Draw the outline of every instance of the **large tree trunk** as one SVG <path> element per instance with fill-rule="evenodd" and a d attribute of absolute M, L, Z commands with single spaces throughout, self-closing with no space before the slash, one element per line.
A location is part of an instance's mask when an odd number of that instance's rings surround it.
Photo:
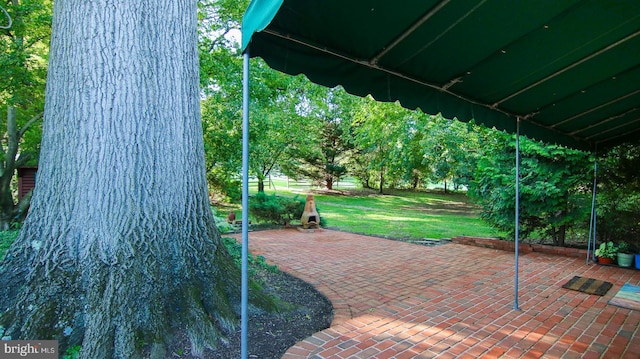
<path fill-rule="evenodd" d="M 152 357 L 163 357 L 168 331 L 181 327 L 190 337 L 194 355 L 214 346 L 222 333 L 234 327 L 239 299 L 238 273 L 221 244 L 208 203 L 204 164 L 204 151 L 199 106 L 196 0 L 122 0 L 110 1 L 61 0 L 54 2 L 54 16 L 41 155 L 36 188 L 23 230 L 0 266 L 0 310 L 6 310 L 0 318 L 8 336 L 23 339 L 59 339 L 63 347 L 81 342 L 83 358 L 124 358 L 139 357 L 140 343 L 150 344 Z"/>

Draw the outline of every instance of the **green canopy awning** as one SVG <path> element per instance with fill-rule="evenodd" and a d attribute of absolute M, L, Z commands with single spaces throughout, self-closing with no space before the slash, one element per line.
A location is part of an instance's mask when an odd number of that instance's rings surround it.
<path fill-rule="evenodd" d="M 379 101 L 398 101 L 406 107 L 465 121 L 473 120 L 486 126 L 515 132 L 517 118 L 521 120 L 521 133 L 533 138 L 583 149 L 600 149 L 640 137 L 640 4 L 636 1 L 610 1 L 544 0 L 534 1 L 488 0 L 481 1 L 451 0 L 390 1 L 386 0 L 253 0 L 245 14 L 243 24 L 243 50 L 249 49 L 250 56 L 260 56 L 273 68 L 289 74 L 305 74 L 311 81 L 330 87 L 341 85 L 350 93 L 362 96 L 369 94 Z"/>

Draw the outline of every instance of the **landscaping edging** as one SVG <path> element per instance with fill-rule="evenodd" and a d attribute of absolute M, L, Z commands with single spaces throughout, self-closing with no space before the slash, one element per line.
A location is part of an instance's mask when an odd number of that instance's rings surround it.
<path fill-rule="evenodd" d="M 586 258 L 587 254 L 587 250 L 574 248 L 561 247 L 539 244 L 533 244 L 519 243 L 519 252 L 524 254 L 534 252 L 580 258 Z M 477 246 L 478 247 L 489 248 L 508 251 L 515 251 L 515 242 L 502 240 L 493 238 L 489 238 L 466 236 L 451 237 L 451 242 L 460 244 Z"/>

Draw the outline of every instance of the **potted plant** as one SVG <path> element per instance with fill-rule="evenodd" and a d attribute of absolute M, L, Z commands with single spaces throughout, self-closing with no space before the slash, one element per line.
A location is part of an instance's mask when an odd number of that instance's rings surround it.
<path fill-rule="evenodd" d="M 617 257 L 618 250 L 616 246 L 613 242 L 609 241 L 607 242 L 603 242 L 598 249 L 596 249 L 595 253 L 598 258 L 598 262 L 602 264 L 613 264 L 613 259 Z"/>
<path fill-rule="evenodd" d="M 633 262 L 634 252 L 628 242 L 621 242 L 618 246 L 617 261 L 618 265 L 622 267 L 631 267 Z"/>

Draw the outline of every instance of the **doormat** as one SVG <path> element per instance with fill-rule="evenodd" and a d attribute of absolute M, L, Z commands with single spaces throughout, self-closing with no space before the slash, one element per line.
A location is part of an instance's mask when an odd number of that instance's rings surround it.
<path fill-rule="evenodd" d="M 609 304 L 625 308 L 631 309 L 640 310 L 640 286 L 632 285 L 626 282 L 623 286 L 609 302 Z"/>
<path fill-rule="evenodd" d="M 595 294 L 601 296 L 605 295 L 607 292 L 613 285 L 612 283 L 604 281 L 591 278 L 585 278 L 578 276 L 574 276 L 572 279 L 561 287 L 568 289 L 583 292 L 589 294 Z"/>

